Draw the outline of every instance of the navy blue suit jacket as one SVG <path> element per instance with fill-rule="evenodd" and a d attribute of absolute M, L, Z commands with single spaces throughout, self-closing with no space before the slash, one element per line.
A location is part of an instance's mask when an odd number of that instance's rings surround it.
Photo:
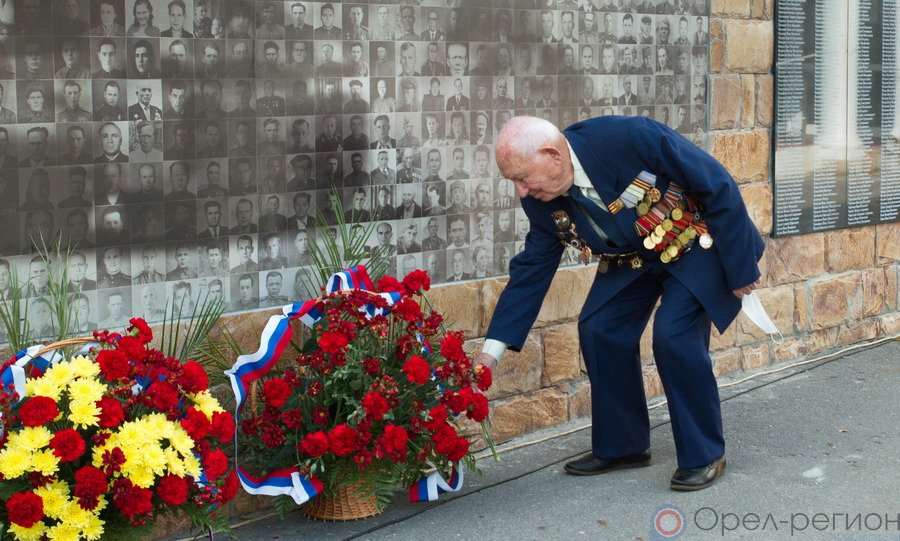
<path fill-rule="evenodd" d="M 724 167 L 710 155 L 665 125 L 643 117 L 604 116 L 576 123 L 564 130 L 564 134 L 602 200 L 608 204 L 617 198 L 642 170 L 657 175 L 657 186 L 663 194 L 671 181 L 675 181 L 701 202 L 705 209 L 703 216 L 715 242 L 711 249 L 703 249 L 696 245 L 680 258 L 666 266 L 673 276 L 693 293 L 720 332 L 724 332 L 740 311 L 741 302 L 731 291 L 751 284 L 760 277 L 758 262 L 765 246 L 748 214 L 737 185 Z M 526 196 L 521 203 L 531 225 L 524 250 L 510 261 L 510 281 L 499 299 L 487 336 L 505 342 L 514 350 L 521 348 L 535 319 L 558 266 L 563 249 L 557 237 L 552 212 L 564 209 L 574 221 L 579 236 L 597 253 L 620 253 L 637 251 L 647 260 L 658 260 L 658 254 L 645 248 L 634 227 L 638 216 L 635 209 L 624 209 L 612 216 L 612 221 L 629 243 L 625 247 L 610 247 L 597 235 L 588 219 L 569 197 L 557 197 L 547 203 Z M 590 316 L 646 270 L 647 264 L 638 270 L 613 265 L 607 273 L 598 273 L 584 305 L 580 318 Z"/>

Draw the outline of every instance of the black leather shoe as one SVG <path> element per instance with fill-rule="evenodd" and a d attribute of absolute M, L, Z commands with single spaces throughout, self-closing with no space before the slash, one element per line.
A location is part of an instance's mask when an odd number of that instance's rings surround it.
<path fill-rule="evenodd" d="M 723 474 L 726 466 L 726 460 L 724 456 L 707 465 L 695 468 L 678 468 L 671 479 L 670 488 L 677 491 L 692 491 L 704 489 L 709 486 L 719 477 Z"/>
<path fill-rule="evenodd" d="M 650 450 L 641 453 L 609 459 L 601 459 L 596 457 L 591 453 L 565 464 L 564 469 L 569 474 L 581 476 L 597 475 L 621 469 L 644 467 L 649 466 L 651 457 Z"/>

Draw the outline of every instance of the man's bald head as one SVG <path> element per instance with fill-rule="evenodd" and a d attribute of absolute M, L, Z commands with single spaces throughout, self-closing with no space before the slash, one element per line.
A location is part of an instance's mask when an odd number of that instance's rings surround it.
<path fill-rule="evenodd" d="M 561 151 L 565 149 L 564 137 L 556 126 L 550 122 L 541 118 L 529 116 L 516 116 L 508 121 L 500 132 L 496 146 L 496 156 L 499 168 L 503 171 L 505 164 L 536 156 L 543 147 L 554 147 Z"/>

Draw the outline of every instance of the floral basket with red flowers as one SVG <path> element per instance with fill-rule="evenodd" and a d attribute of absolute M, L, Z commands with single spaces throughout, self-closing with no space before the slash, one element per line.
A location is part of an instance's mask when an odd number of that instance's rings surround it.
<path fill-rule="evenodd" d="M 239 484 L 222 446 L 233 444 L 235 425 L 233 415 L 225 412 L 208 390 L 209 378 L 203 367 L 195 361 L 182 362 L 148 346 L 153 337 L 150 329 L 142 319 L 130 319 L 131 326 L 123 333 L 95 332 L 92 338 L 63 340 L 47 346 L 35 345 L 19 352 L 0 368 L 0 477 L 0 534 L 21 540 L 64 539 L 134 539 L 148 534 L 157 516 L 181 511 L 198 527 L 227 531 L 228 522 L 214 511 L 235 496 Z M 59 351 L 72 346 L 81 348 L 67 360 Z"/>
<path fill-rule="evenodd" d="M 476 436 L 492 444 L 483 424 L 489 411 L 485 392 L 491 384 L 491 372 L 482 366 L 476 373 L 463 349 L 461 333 L 444 331 L 442 316 L 431 307 L 423 293 L 431 287 L 427 272 L 415 270 L 400 281 L 385 275 L 374 285 L 361 265 L 332 276 L 322 297 L 283 307 L 283 315 L 271 317 L 263 333 L 259 352 L 241 356 L 228 373 L 236 394 L 239 412 L 255 382 L 262 382 L 259 407 L 242 412 L 238 433 L 242 462 L 248 469 L 237 468 L 243 487 L 250 493 L 290 496 L 300 504 L 324 491 L 306 507 L 307 514 L 328 519 L 360 518 L 383 510 L 400 486 L 408 489 L 411 501 L 434 500 L 440 492 L 460 489 L 464 469 L 476 470 L 471 446 Z M 359 515 L 352 512 L 321 511 L 319 504 L 347 493 L 348 486 L 352 495 L 372 501 Z M 291 322 L 298 319 L 306 325 L 305 340 L 295 342 Z M 273 370 L 284 350 L 293 343 L 295 358 Z M 290 500 L 284 497 L 276 507 L 287 511 Z"/>

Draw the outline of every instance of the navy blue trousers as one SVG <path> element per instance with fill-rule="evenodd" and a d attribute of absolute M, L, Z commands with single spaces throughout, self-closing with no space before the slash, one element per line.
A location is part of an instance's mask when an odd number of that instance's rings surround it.
<path fill-rule="evenodd" d="M 653 354 L 667 399 L 679 467 L 690 468 L 702 466 L 724 455 L 724 442 L 719 397 L 709 352 L 711 323 L 697 299 L 658 262 L 646 262 L 650 267 L 644 274 L 596 311 L 583 313 L 579 321 L 580 342 L 591 385 L 592 411 L 592 449 L 595 456 L 606 459 L 642 452 L 650 447 L 649 421 L 641 369 L 639 342 L 657 300 L 663 297 L 653 323 Z"/>

